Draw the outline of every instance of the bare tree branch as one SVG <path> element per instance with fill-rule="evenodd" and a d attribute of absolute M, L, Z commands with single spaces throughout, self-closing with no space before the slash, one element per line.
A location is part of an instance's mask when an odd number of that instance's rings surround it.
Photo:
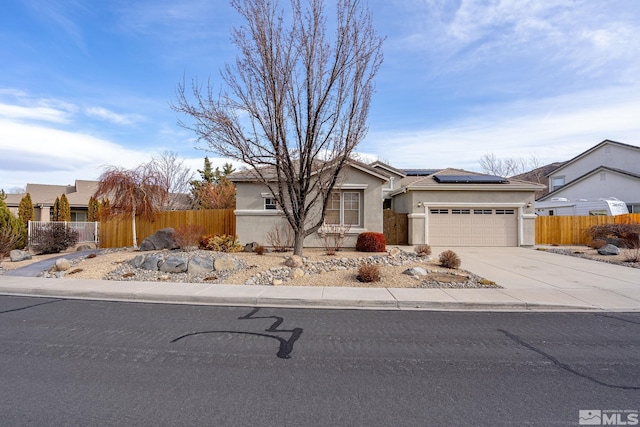
<path fill-rule="evenodd" d="M 373 79 L 382 61 L 382 38 L 376 34 L 368 8 L 362 0 L 337 0 L 335 35 L 331 38 L 328 34 L 324 0 L 292 0 L 288 15 L 277 0 L 232 0 L 231 4 L 245 20 L 245 24 L 232 32 L 232 39 L 239 51 L 235 64 L 228 64 L 222 71 L 222 80 L 227 89 L 214 96 L 211 81 L 205 88 L 195 79 L 188 90 L 184 81 L 177 87 L 177 104 L 172 108 L 191 117 L 192 123 L 179 123 L 192 131 L 215 152 L 248 165 L 256 180 L 266 185 L 275 197 L 295 235 L 294 253 L 301 254 L 304 238 L 313 233 L 322 225 L 328 199 L 354 149 L 363 139 L 367 131 L 367 118 L 374 85 Z"/>

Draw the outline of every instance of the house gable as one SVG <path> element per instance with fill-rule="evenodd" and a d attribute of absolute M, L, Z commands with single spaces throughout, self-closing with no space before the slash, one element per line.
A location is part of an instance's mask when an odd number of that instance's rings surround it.
<path fill-rule="evenodd" d="M 640 175 L 640 147 L 609 140 L 605 140 L 570 160 L 558 168 L 552 171 L 548 174 L 549 180 L 549 190 L 552 192 L 557 189 L 559 185 L 567 185 L 572 181 L 579 178 L 601 166 L 629 172 Z"/>

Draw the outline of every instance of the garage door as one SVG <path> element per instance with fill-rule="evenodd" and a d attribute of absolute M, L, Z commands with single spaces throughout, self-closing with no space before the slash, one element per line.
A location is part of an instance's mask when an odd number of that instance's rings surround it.
<path fill-rule="evenodd" d="M 518 246 L 517 217 L 515 209 L 475 208 L 430 208 L 428 214 L 428 244 L 436 246 Z"/>

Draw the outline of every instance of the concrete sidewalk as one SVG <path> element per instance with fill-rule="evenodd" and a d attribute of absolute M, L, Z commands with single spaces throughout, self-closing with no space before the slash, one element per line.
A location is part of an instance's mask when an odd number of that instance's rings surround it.
<path fill-rule="evenodd" d="M 615 311 L 640 311 L 640 269 L 631 268 L 523 248 L 453 248 L 462 260 L 462 268 L 498 283 L 503 289 L 451 289 L 369 288 L 270 286 L 250 286 L 194 283 L 142 282 L 65 279 L 47 279 L 0 274 L 0 294 L 11 295 L 126 301 L 217 305 L 401 310 L 478 310 L 495 311 L 556 310 L 569 311 L 592 310 Z M 445 248 L 434 248 L 435 255 Z"/>

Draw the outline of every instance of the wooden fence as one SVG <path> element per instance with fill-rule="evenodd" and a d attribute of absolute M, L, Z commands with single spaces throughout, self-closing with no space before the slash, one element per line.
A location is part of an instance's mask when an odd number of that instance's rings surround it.
<path fill-rule="evenodd" d="M 536 236 L 535 240 L 537 244 L 579 245 L 585 245 L 589 243 L 590 239 L 585 232 L 590 226 L 613 223 L 617 224 L 640 223 L 640 214 L 627 214 L 615 216 L 537 216 L 535 227 Z"/>
<path fill-rule="evenodd" d="M 146 238 L 158 230 L 169 227 L 174 228 L 188 224 L 201 226 L 206 234 L 236 235 L 236 229 L 235 217 L 233 208 L 225 210 L 197 210 L 161 212 L 153 221 L 136 220 L 136 230 L 138 245 Z M 133 246 L 131 219 L 128 219 L 112 219 L 100 222 L 99 231 L 99 244 L 101 248 L 111 248 Z"/>

